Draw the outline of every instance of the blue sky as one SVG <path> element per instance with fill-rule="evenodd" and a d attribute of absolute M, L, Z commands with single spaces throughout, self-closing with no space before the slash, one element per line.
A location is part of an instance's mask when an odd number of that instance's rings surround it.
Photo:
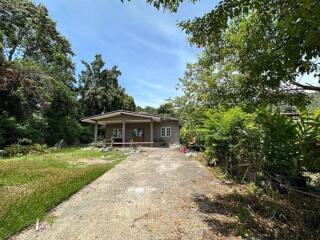
<path fill-rule="evenodd" d="M 194 62 L 200 50 L 191 46 L 186 39 L 186 35 L 176 25 L 178 20 L 193 18 L 204 14 L 214 7 L 217 1 L 203 0 L 196 4 L 187 3 L 183 4 L 177 13 L 171 13 L 156 9 L 146 4 L 144 0 L 133 0 L 122 3 L 118 0 L 35 0 L 40 2 L 48 8 L 49 14 L 57 23 L 59 31 L 71 42 L 72 48 L 76 55 L 74 59 L 79 74 L 82 68 L 81 60 L 92 61 L 96 53 L 101 53 L 109 69 L 112 65 L 117 65 L 122 73 L 119 83 L 125 88 L 129 95 L 133 96 L 137 105 L 144 106 L 158 106 L 167 99 L 178 94 L 176 87 L 178 80 L 183 74 L 187 62 Z"/>

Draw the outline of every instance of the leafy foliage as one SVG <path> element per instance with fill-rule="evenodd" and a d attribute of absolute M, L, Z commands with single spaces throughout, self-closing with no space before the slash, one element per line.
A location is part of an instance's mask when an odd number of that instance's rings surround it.
<path fill-rule="evenodd" d="M 270 109 L 259 112 L 257 119 L 258 123 L 262 125 L 261 126 L 263 131 L 263 153 L 266 159 L 265 163 L 265 167 L 269 170 L 283 174 L 293 175 L 297 174 L 297 165 L 300 156 L 297 150 L 296 135 L 296 127 L 294 121 L 286 116 L 281 114 L 279 110 L 276 111 L 272 114 L 270 114 Z"/>
<path fill-rule="evenodd" d="M 176 12 L 180 4 L 186 0 L 146 0 L 146 2 L 152 5 L 158 9 L 160 9 L 160 7 L 165 7 L 163 8 L 168 9 L 173 12 Z M 199 0 L 197 0 L 189 0 L 189 2 L 195 2 Z M 121 0 L 122 2 L 125 0 Z M 129 2 L 131 1 L 129 0 L 128 0 Z"/>
<path fill-rule="evenodd" d="M 241 100 L 257 103 L 273 103 L 277 101 L 286 101 L 294 105 L 301 107 L 305 104 L 306 96 L 302 90 L 309 90 L 320 91 L 320 87 L 312 82 L 303 83 L 297 79 L 308 74 L 319 80 L 319 64 L 320 46 L 317 40 L 320 36 L 319 29 L 318 13 L 320 9 L 320 4 L 318 0 L 304 1 L 279 0 L 265 1 L 255 1 L 251 0 L 239 1 L 223 0 L 217 6 L 205 15 L 190 20 L 184 21 L 179 24 L 189 36 L 190 42 L 204 48 L 203 55 L 200 60 L 201 64 L 210 74 L 205 74 L 208 76 L 220 74 L 220 81 L 223 81 L 223 85 L 219 84 L 210 89 L 227 94 L 230 103 L 232 95 L 240 96 Z M 160 0 L 162 1 L 152 1 L 157 7 L 161 6 L 174 12 L 182 1 Z"/>
<path fill-rule="evenodd" d="M 143 107 L 137 106 L 135 110 L 137 111 L 135 112 L 142 112 L 154 114 L 160 114 L 174 117 L 175 115 L 175 108 L 174 104 L 170 101 L 168 101 L 163 104 L 161 104 L 158 108 L 156 107 L 149 106 Z"/>
<path fill-rule="evenodd" d="M 248 114 L 242 111 L 239 107 L 235 107 L 228 110 L 209 110 L 205 113 L 205 117 L 203 121 L 203 125 L 199 128 L 200 135 L 203 139 L 208 157 L 208 162 L 210 165 L 219 163 L 224 164 L 226 169 L 231 173 L 237 175 L 245 173 L 238 165 L 244 165 L 248 168 L 251 168 L 250 173 L 256 174 L 257 170 L 262 168 L 262 156 L 261 152 L 262 144 L 260 136 L 262 136 L 258 128 L 254 124 L 254 117 L 252 114 Z"/>
<path fill-rule="evenodd" d="M 200 124 L 196 127 L 196 131 L 200 144 L 204 144 L 208 158 L 208 164 L 213 165 L 218 163 L 224 165 L 229 173 L 240 176 L 255 179 L 258 173 L 264 170 L 283 175 L 292 176 L 297 176 L 306 171 L 312 171 L 318 168 L 320 164 L 318 155 L 319 151 L 318 145 L 320 134 L 320 125 L 319 116 L 314 117 L 304 116 L 294 120 L 280 113 L 279 109 L 274 110 L 269 108 L 260 110 L 254 114 L 249 114 L 244 112 L 238 106 L 227 110 L 219 109 L 206 111 Z M 190 129 L 191 133 L 184 133 L 183 136 L 194 133 L 195 129 Z"/>
<path fill-rule="evenodd" d="M 296 123 L 296 133 L 298 150 L 302 157 L 302 161 L 298 161 L 298 172 L 302 168 L 311 171 L 320 171 L 320 159 L 319 155 L 320 151 L 319 147 L 320 135 L 320 115 L 309 116 L 307 115 L 301 117 Z"/>
<path fill-rule="evenodd" d="M 0 0 L 0 6 L 1 52 L 4 59 L 10 62 L 17 58 L 26 61 L 30 61 L 46 67 L 48 72 L 59 74 L 65 83 L 70 84 L 73 80 L 73 64 L 71 61 L 71 57 L 73 54 L 69 43 L 56 29 L 56 24 L 48 15 L 48 11 L 44 6 L 35 4 L 30 1 L 26 0 L 19 1 L 15 0 Z M 11 79 L 2 79 L 3 80 L 9 81 Z"/>
<path fill-rule="evenodd" d="M 43 144 L 33 144 L 23 145 L 20 143 L 16 143 L 18 144 L 12 144 L 6 147 L 5 147 L 3 156 L 7 157 L 20 156 L 30 154 L 35 154 L 46 153 L 47 151 L 47 146 Z"/>
<path fill-rule="evenodd" d="M 174 106 L 172 103 L 173 102 L 167 102 L 165 103 L 160 105 L 157 112 L 158 112 L 158 114 L 166 115 L 170 116 L 174 116 L 175 115 L 175 111 Z"/>
<path fill-rule="evenodd" d="M 80 101 L 84 110 L 83 110 L 85 115 L 94 115 L 99 113 L 121 109 L 130 110 L 135 110 L 135 104 L 133 98 L 127 95 L 124 89 L 119 86 L 118 81 L 118 77 L 122 74 L 115 65 L 109 70 L 103 68 L 105 64 L 102 59 L 101 55 L 96 55 L 94 61 L 90 63 L 83 61 L 85 68 L 81 73 L 79 81 L 80 85 L 80 93 L 81 97 Z"/>

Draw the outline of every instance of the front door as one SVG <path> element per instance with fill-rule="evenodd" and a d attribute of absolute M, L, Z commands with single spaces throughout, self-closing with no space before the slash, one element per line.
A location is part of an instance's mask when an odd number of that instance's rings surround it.
<path fill-rule="evenodd" d="M 132 137 L 133 135 L 133 141 L 136 142 L 144 142 L 144 129 L 142 128 L 133 128 Z"/>

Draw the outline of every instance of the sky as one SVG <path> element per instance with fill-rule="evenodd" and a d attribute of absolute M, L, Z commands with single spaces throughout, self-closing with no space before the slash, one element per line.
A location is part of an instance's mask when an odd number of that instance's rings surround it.
<path fill-rule="evenodd" d="M 83 67 L 81 60 L 91 62 L 96 54 L 101 53 L 108 69 L 116 64 L 122 73 L 119 80 L 120 85 L 125 88 L 127 93 L 134 97 L 136 104 L 143 107 L 148 106 L 156 107 L 165 102 L 166 99 L 179 95 L 179 91 L 176 90 L 178 79 L 183 76 L 187 63 L 195 62 L 201 50 L 189 44 L 186 35 L 177 25 L 177 21 L 189 19 L 200 16 L 209 11 L 216 5 L 218 1 L 212 0 L 202 0 L 195 4 L 188 3 L 188 1 L 182 5 L 177 13 L 171 13 L 167 11 L 159 10 L 147 4 L 142 0 L 131 0 L 130 2 L 117 0 L 33 0 L 38 3 L 42 3 L 48 8 L 50 17 L 56 21 L 58 30 L 69 40 L 75 54 L 74 61 L 76 65 L 77 77 Z"/>

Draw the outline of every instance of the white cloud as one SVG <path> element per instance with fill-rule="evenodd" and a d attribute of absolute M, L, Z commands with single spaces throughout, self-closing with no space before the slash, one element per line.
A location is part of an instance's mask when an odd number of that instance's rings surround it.
<path fill-rule="evenodd" d="M 138 83 L 149 88 L 156 90 L 164 90 L 164 86 L 161 84 L 153 82 L 150 82 L 142 80 L 137 80 Z"/>

